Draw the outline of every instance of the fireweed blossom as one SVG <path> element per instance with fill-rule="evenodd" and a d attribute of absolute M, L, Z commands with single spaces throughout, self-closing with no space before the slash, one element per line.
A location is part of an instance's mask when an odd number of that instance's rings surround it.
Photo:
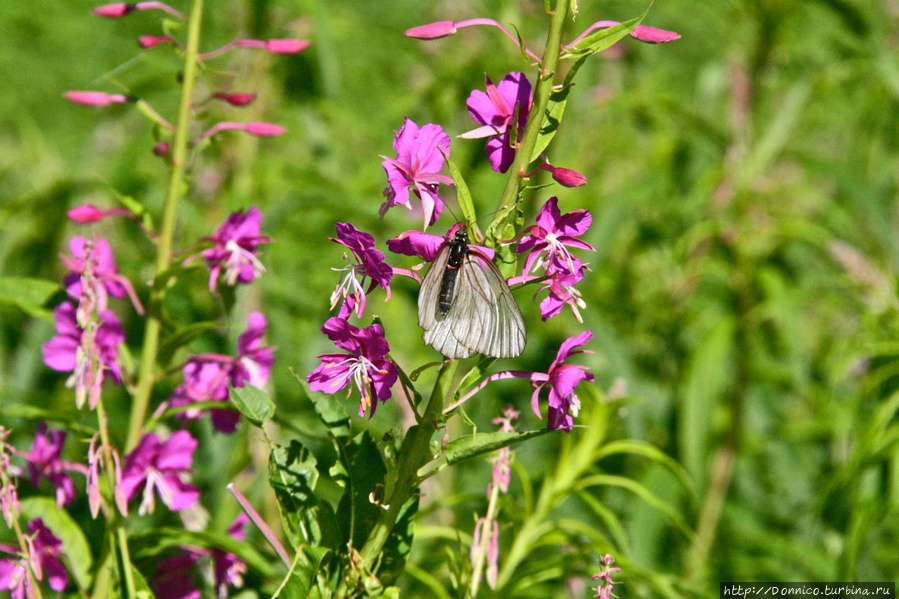
<path fill-rule="evenodd" d="M 514 72 L 509 74 L 495 86 L 489 77 L 485 77 L 486 92 L 478 90 L 472 91 L 467 101 L 468 113 L 481 126 L 459 136 L 466 139 L 490 138 L 485 146 L 489 161 L 494 171 L 505 173 L 514 161 L 515 153 L 522 136 L 532 104 L 533 95 L 531 85 L 523 73 Z M 516 139 L 512 139 L 512 130 L 516 131 Z"/>
<path fill-rule="evenodd" d="M 529 234 L 522 239 L 517 248 L 519 254 L 530 252 L 525 262 L 523 271 L 525 275 L 541 268 L 550 276 L 557 273 L 566 274 L 574 274 L 580 272 L 584 264 L 572 255 L 569 248 L 576 248 L 593 251 L 595 249 L 589 244 L 576 238 L 586 233 L 592 221 L 589 211 L 584 209 L 574 210 L 564 215 L 559 210 L 557 197 L 551 197 L 544 205 L 537 216 L 535 225 L 530 226 L 527 230 Z"/>
<path fill-rule="evenodd" d="M 170 400 L 172 406 L 177 407 L 199 402 L 228 400 L 228 384 L 236 388 L 242 388 L 247 383 L 260 388 L 268 382 L 274 359 L 274 347 L 261 345 L 267 329 L 267 322 L 262 312 L 252 312 L 249 317 L 248 329 L 238 338 L 238 357 L 209 353 L 191 356 L 183 368 L 184 382 L 175 389 Z M 239 420 L 239 414 L 232 410 L 211 409 L 210 416 L 214 427 L 218 432 L 231 433 L 236 430 Z M 203 417 L 200 409 L 189 409 L 179 414 L 181 418 L 193 419 Z"/>
<path fill-rule="evenodd" d="M 359 416 L 364 415 L 365 411 L 370 408 L 369 418 L 373 416 L 379 399 L 384 402 L 392 396 L 391 389 L 398 376 L 396 366 L 387 358 L 389 351 L 389 343 L 384 337 L 384 332 L 381 324 L 374 324 L 362 329 L 349 324 L 344 318 L 331 317 L 320 330 L 339 348 L 349 353 L 334 353 L 318 355 L 322 363 L 306 377 L 312 390 L 333 394 L 345 388 L 351 381 L 360 392 L 361 398 L 359 409 Z"/>
<path fill-rule="evenodd" d="M 92 438 L 88 450 L 87 491 L 89 506 L 93 518 L 96 518 L 100 510 L 102 500 L 100 486 L 100 476 L 99 472 L 103 461 L 102 452 L 107 450 L 100 442 L 100 436 L 97 432 Z M 127 506 L 128 501 L 121 483 L 123 477 L 119 455 L 114 446 L 107 449 L 111 453 L 114 468 L 113 477 L 115 482 L 113 491 L 115 502 L 121 515 L 127 515 L 128 511 Z"/>
<path fill-rule="evenodd" d="M 470 391 L 457 402 L 443 411 L 447 413 L 473 396 L 491 381 L 510 378 L 528 378 L 535 389 L 532 395 L 532 409 L 538 418 L 542 418 L 539 403 L 539 395 L 544 386 L 549 385 L 548 428 L 570 432 L 573 426 L 573 417 L 577 415 L 581 405 L 575 393 L 576 385 L 585 380 L 593 382 L 594 376 L 586 371 L 587 366 L 563 363 L 569 358 L 579 353 L 594 353 L 590 350 L 574 350 L 574 348 L 582 346 L 592 338 L 592 330 L 588 330 L 578 335 L 570 338 L 562 343 L 556 357 L 546 373 L 523 371 L 502 371 L 491 375 Z"/>
<path fill-rule="evenodd" d="M 87 294 L 96 299 L 96 308 L 99 312 L 107 309 L 109 296 L 120 299 L 127 295 L 139 314 L 143 314 L 143 308 L 129 280 L 119 273 L 108 241 L 101 237 L 91 240 L 76 235 L 70 241 L 69 246 L 72 256 L 59 256 L 71 272 L 66 275 L 64 282 L 68 294 L 72 299 L 79 300 Z M 93 288 L 89 290 L 84 289 L 85 283 Z"/>
<path fill-rule="evenodd" d="M 225 282 L 231 286 L 241 283 L 249 283 L 263 273 L 265 269 L 257 257 L 257 249 L 260 244 L 269 242 L 270 238 L 260 235 L 262 214 L 255 206 L 251 206 L 245 212 L 241 210 L 230 214 L 222 224 L 205 241 L 213 241 L 213 247 L 203 250 L 200 254 L 206 261 L 210 271 L 209 290 L 215 292 L 220 274 L 224 273 Z"/>
<path fill-rule="evenodd" d="M 169 599 L 200 598 L 201 594 L 194 579 L 194 573 L 200 560 L 207 557 L 210 562 L 208 575 L 216 590 L 216 596 L 221 598 L 228 597 L 228 587 L 239 588 L 243 586 L 243 575 L 247 570 L 247 564 L 234 554 L 222 550 L 196 547 L 185 547 L 183 552 L 159 562 L 154 577 L 154 588 L 159 599 Z M 244 539 L 243 527 L 250 520 L 245 514 L 240 514 L 229 527 L 228 534 L 239 542 Z"/>
<path fill-rule="evenodd" d="M 565 305 L 569 305 L 578 322 L 583 322 L 579 309 L 584 309 L 586 305 L 579 291 L 573 286 L 583 279 L 583 269 L 571 274 L 554 273 L 550 278 L 543 282 L 543 287 L 536 292 L 535 297 L 543 291 L 548 291 L 547 295 L 539 304 L 542 320 L 546 320 L 559 314 Z"/>
<path fill-rule="evenodd" d="M 0 551 L 19 556 L 11 560 L 0 560 L 0 590 L 9 591 L 12 599 L 23 599 L 37 596 L 37 592 L 31 585 L 31 577 L 27 574 L 30 569 L 36 581 L 40 582 L 46 579 L 51 589 L 58 592 L 64 591 L 68 583 L 68 574 L 60 558 L 64 555 L 62 551 L 62 543 L 38 517 L 27 524 L 31 534 L 25 537 L 28 548 L 27 555 L 22 556 L 18 548 L 0 544 Z"/>
<path fill-rule="evenodd" d="M 74 471 L 86 476 L 87 468 L 81 464 L 65 462 L 60 459 L 67 434 L 65 430 L 52 430 L 47 434 L 47 423 L 41 422 L 38 426 L 31 448 L 29 452 L 21 452 L 20 456 L 28 461 L 30 468 L 32 485 L 37 488 L 42 478 L 47 478 L 55 490 L 56 502 L 59 507 L 70 504 L 75 496 L 75 487 L 67 472 Z"/>
<path fill-rule="evenodd" d="M 138 445 L 126 458 L 121 484 L 122 490 L 129 501 L 140 495 L 142 496 L 139 514 L 153 513 L 155 506 L 155 495 L 154 490 L 158 492 L 160 499 L 173 511 L 179 511 L 193 505 L 199 499 L 199 490 L 185 480 L 190 471 L 193 453 L 198 443 L 186 430 L 175 431 L 164 443 L 153 433 L 145 434 Z"/>
<path fill-rule="evenodd" d="M 438 124 L 426 124 L 421 128 L 407 117 L 397 133 L 393 145 L 397 154 L 395 159 L 385 156 L 382 165 L 387 174 L 388 184 L 384 191 L 385 201 L 380 208 L 380 214 L 382 218 L 388 209 L 401 204 L 411 209 L 409 201 L 410 193 L 421 199 L 424 218 L 424 229 L 434 224 L 442 211 L 444 205 L 437 192 L 440 183 L 452 185 L 452 178 L 438 174 L 450 152 L 450 138 Z"/>
<path fill-rule="evenodd" d="M 328 238 L 331 240 L 350 249 L 356 261 L 343 269 L 331 269 L 346 273 L 331 295 L 331 309 L 334 309 L 341 297 L 346 298 L 351 295 L 354 297 L 354 309 L 357 319 L 361 317 L 365 307 L 365 296 L 379 285 L 386 290 L 386 300 L 390 299 L 390 289 L 389 284 L 393 276 L 393 268 L 385 262 L 384 254 L 375 248 L 374 238 L 370 234 L 357 230 L 351 223 L 336 223 L 338 239 Z M 371 282 L 366 292 L 363 284 L 365 277 L 369 277 Z"/>
<path fill-rule="evenodd" d="M 89 407 L 93 410 L 99 397 L 100 390 L 107 372 L 118 385 L 122 383 L 121 367 L 118 362 L 118 345 L 125 342 L 124 332 L 120 320 L 109 310 L 99 312 L 99 323 L 91 323 L 86 330 L 78 324 L 75 305 L 65 301 L 54 310 L 54 320 L 57 334 L 42 346 L 43 359 L 46 365 L 56 371 L 73 373 L 66 385 L 76 387 L 76 404 L 80 407 L 84 402 L 84 397 L 89 397 Z"/>

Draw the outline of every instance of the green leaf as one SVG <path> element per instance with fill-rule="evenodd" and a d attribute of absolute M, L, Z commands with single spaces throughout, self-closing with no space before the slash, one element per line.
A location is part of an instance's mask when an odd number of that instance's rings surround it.
<path fill-rule="evenodd" d="M 319 476 L 316 459 L 312 453 L 297 440 L 292 440 L 288 447 L 278 445 L 272 451 L 269 462 L 269 479 L 278 500 L 285 530 L 294 548 L 304 544 L 319 545 L 335 548 L 339 545 L 339 536 L 333 510 L 327 502 L 319 500 L 314 492 Z"/>
<path fill-rule="evenodd" d="M 575 57 L 580 57 L 602 51 L 620 40 L 634 30 L 642 21 L 648 13 L 645 11 L 642 15 L 608 28 L 598 29 L 584 37 L 560 56 L 563 59 Z"/>
<path fill-rule="evenodd" d="M 127 209 L 133 213 L 141 223 L 144 228 L 149 232 L 153 232 L 154 226 L 151 214 L 144 205 L 131 196 L 123 194 L 113 190 L 117 200 Z"/>
<path fill-rule="evenodd" d="M 232 387 L 229 382 L 228 388 L 231 401 L 241 414 L 251 421 L 256 427 L 261 427 L 273 417 L 275 410 L 275 404 L 265 392 L 254 386 L 247 384 L 242 388 Z"/>
<path fill-rule="evenodd" d="M 523 432 L 502 432 L 482 433 L 453 440 L 448 444 L 445 452 L 447 463 L 451 465 L 509 446 L 522 441 L 549 433 L 552 429 L 542 429 Z"/>
<path fill-rule="evenodd" d="M 341 458 L 347 474 L 346 490 L 339 503 L 337 510 L 337 517 L 342 529 L 344 543 L 349 543 L 356 548 L 362 548 L 382 508 L 372 502 L 372 498 L 380 502 L 386 502 L 385 498 L 384 479 L 387 472 L 378 446 L 371 437 L 368 431 L 364 431 L 345 444 L 345 451 Z"/>
<path fill-rule="evenodd" d="M 416 494 L 405 503 L 389 536 L 382 549 L 380 567 L 378 571 L 378 576 L 382 583 L 388 585 L 394 583 L 404 571 L 406 560 L 411 549 L 414 535 L 414 517 L 417 512 L 419 503 L 419 496 Z"/>
<path fill-rule="evenodd" d="M 338 439 L 347 439 L 351 434 L 351 426 L 349 417 L 343 405 L 336 396 L 311 390 L 309 385 L 305 378 L 294 373 L 295 377 L 300 384 L 307 398 L 311 401 L 316 412 L 327 427 L 331 435 Z"/>
<path fill-rule="evenodd" d="M 129 543 L 134 561 L 153 560 L 170 550 L 185 546 L 200 547 L 210 549 L 219 549 L 236 555 L 251 568 L 266 577 L 274 575 L 275 570 L 267 559 L 250 544 L 236 539 L 223 532 L 191 531 L 182 528 L 163 527 L 141 532 L 132 532 L 129 536 Z"/>
<path fill-rule="evenodd" d="M 497 359 L 489 356 L 482 356 L 479 360 L 463 377 L 457 388 L 457 393 L 460 392 L 479 381 L 484 374 L 495 362 Z"/>
<path fill-rule="evenodd" d="M 161 345 L 157 357 L 158 364 L 164 367 L 169 364 L 177 350 L 186 345 L 206 332 L 218 329 L 220 325 L 214 322 L 207 321 L 205 322 L 194 323 L 182 328 L 165 339 Z"/>
<path fill-rule="evenodd" d="M 446 161 L 456 188 L 458 202 L 466 224 L 466 229 L 473 234 L 477 217 L 471 194 L 466 182 L 459 168 L 453 161 L 446 157 Z"/>
<path fill-rule="evenodd" d="M 68 513 L 63 509 L 59 508 L 54 500 L 48 497 L 30 497 L 20 501 L 20 507 L 23 518 L 27 520 L 41 518 L 44 524 L 62 543 L 62 550 L 67 556 L 70 570 L 82 588 L 88 588 L 91 584 L 91 573 L 93 565 L 90 548 L 83 532 Z"/>
<path fill-rule="evenodd" d="M 303 599 L 309 596 L 324 559 L 328 553 L 327 549 L 302 545 L 297 550 L 289 571 L 287 575 L 271 598 L 296 599 Z"/>
<path fill-rule="evenodd" d="M 24 277 L 0 277 L 0 303 L 14 304 L 29 315 L 47 320 L 52 320 L 52 310 L 49 306 L 56 302 L 51 302 L 55 296 L 62 293 L 62 287 L 57 283 L 41 279 Z"/>

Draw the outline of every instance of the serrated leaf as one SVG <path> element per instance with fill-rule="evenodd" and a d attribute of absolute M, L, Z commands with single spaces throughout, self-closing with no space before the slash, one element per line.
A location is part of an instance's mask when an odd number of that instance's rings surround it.
<path fill-rule="evenodd" d="M 311 401 L 316 412 L 327 427 L 331 435 L 338 439 L 350 438 L 351 433 L 351 426 L 349 417 L 341 402 L 335 396 L 318 392 L 311 390 L 306 379 L 293 373 L 303 389 L 307 397 Z"/>
<path fill-rule="evenodd" d="M 89 545 L 83 532 L 69 514 L 63 509 L 59 508 L 54 500 L 48 497 L 31 497 L 20 500 L 20 508 L 23 518 L 29 521 L 36 518 L 41 518 L 44 524 L 62 543 L 62 551 L 66 554 L 71 572 L 82 588 L 89 588 L 91 584 L 91 574 L 93 563 Z"/>
<path fill-rule="evenodd" d="M 304 544 L 321 545 L 334 548 L 339 545 L 339 534 L 333 510 L 327 502 L 319 500 L 314 492 L 319 476 L 316 459 L 312 453 L 297 440 L 292 440 L 288 447 L 276 446 L 271 453 L 269 461 L 269 480 L 278 500 L 283 524 L 293 547 L 299 547 Z"/>
<path fill-rule="evenodd" d="M 346 444 L 341 459 L 347 472 L 346 492 L 342 496 L 337 509 L 337 517 L 342 529 L 344 544 L 351 543 L 353 547 L 361 548 L 364 544 L 381 508 L 371 500 L 385 502 L 384 480 L 387 472 L 378 446 L 371 437 L 368 431 L 363 431 Z"/>
<path fill-rule="evenodd" d="M 502 432 L 482 433 L 453 440 L 448 444 L 445 452 L 447 463 L 451 465 L 509 446 L 522 441 L 549 433 L 553 429 L 542 429 L 523 432 Z"/>
<path fill-rule="evenodd" d="M 0 277 L 0 303 L 6 303 L 16 305 L 27 314 L 47 320 L 52 320 L 52 308 L 49 308 L 50 302 L 57 294 L 61 294 L 64 289 L 57 283 L 42 279 L 23 277 Z"/>
<path fill-rule="evenodd" d="M 158 364 L 165 367 L 171 360 L 177 350 L 186 345 L 206 332 L 218 329 L 220 325 L 217 323 L 208 321 L 204 322 L 194 323 L 182 328 L 166 338 L 160 346 L 157 359 Z"/>
<path fill-rule="evenodd" d="M 298 548 L 286 577 L 271 598 L 294 599 L 303 599 L 309 596 L 322 562 L 329 550 L 325 549 L 304 545 Z"/>
<path fill-rule="evenodd" d="M 248 384 L 243 387 L 232 387 L 228 384 L 230 399 L 240 413 L 256 426 L 261 427 L 273 417 L 275 410 L 275 404 L 265 392 L 258 388 Z"/>

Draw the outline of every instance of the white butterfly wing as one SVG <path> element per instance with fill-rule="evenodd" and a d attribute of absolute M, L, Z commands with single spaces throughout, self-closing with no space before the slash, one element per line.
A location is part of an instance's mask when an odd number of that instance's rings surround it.
<path fill-rule="evenodd" d="M 522 352 L 526 343 L 526 331 L 521 313 L 502 275 L 491 262 L 474 251 L 470 251 L 464 258 L 458 273 L 450 309 L 445 316 L 439 313 L 439 298 L 443 275 L 450 252 L 448 243 L 442 248 L 422 283 L 419 299 L 419 324 L 424 330 L 423 341 L 448 358 L 466 358 L 478 353 L 500 358 L 515 357 Z"/>

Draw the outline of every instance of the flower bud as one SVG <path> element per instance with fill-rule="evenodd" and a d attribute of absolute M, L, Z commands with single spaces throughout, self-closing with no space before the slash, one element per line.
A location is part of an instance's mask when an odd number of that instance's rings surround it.
<path fill-rule="evenodd" d="M 680 39 L 681 36 L 675 32 L 668 31 L 645 25 L 639 25 L 629 34 L 633 39 L 647 43 L 665 43 Z"/>
<path fill-rule="evenodd" d="M 175 43 L 175 39 L 170 36 L 162 36 L 142 35 L 138 37 L 138 43 L 141 48 L 146 49 L 151 48 L 159 44 L 167 42 Z"/>
<path fill-rule="evenodd" d="M 91 204 L 83 204 L 75 207 L 67 211 L 67 217 L 72 221 L 78 224 L 88 224 L 97 222 L 104 217 L 104 213 L 97 207 Z"/>
<path fill-rule="evenodd" d="M 277 54 L 294 54 L 306 49 L 310 44 L 310 42 L 306 40 L 286 39 L 273 39 L 266 42 L 266 49 Z"/>
<path fill-rule="evenodd" d="M 165 141 L 160 141 L 153 145 L 152 150 L 153 154 L 160 157 L 168 155 L 170 150 L 170 146 L 169 142 Z"/>
<path fill-rule="evenodd" d="M 565 168 L 551 167 L 552 178 L 558 183 L 566 187 L 576 187 L 585 185 L 587 181 L 586 177 L 582 174 L 574 170 Z"/>
<path fill-rule="evenodd" d="M 70 91 L 63 94 L 65 98 L 78 104 L 96 106 L 106 106 L 113 103 L 126 103 L 130 101 L 128 97 L 120 94 L 108 94 L 104 92 L 92 91 Z"/>
<path fill-rule="evenodd" d="M 456 34 L 456 27 L 454 21 L 440 21 L 408 29 L 404 34 L 409 37 L 426 40 L 438 39 Z"/>
<path fill-rule="evenodd" d="M 120 18 L 135 10 L 135 6 L 133 4 L 125 3 L 111 3 L 94 8 L 92 12 L 99 16 L 110 18 Z"/>
<path fill-rule="evenodd" d="M 253 102 L 257 96 L 255 93 L 233 93 L 229 94 L 227 93 L 217 92 L 212 95 L 213 98 L 219 99 L 235 106 L 244 106 Z"/>
<path fill-rule="evenodd" d="M 250 122 L 245 124 L 244 128 L 246 132 L 252 135 L 263 137 L 270 137 L 279 136 L 285 132 L 286 128 L 272 123 L 264 122 Z"/>

